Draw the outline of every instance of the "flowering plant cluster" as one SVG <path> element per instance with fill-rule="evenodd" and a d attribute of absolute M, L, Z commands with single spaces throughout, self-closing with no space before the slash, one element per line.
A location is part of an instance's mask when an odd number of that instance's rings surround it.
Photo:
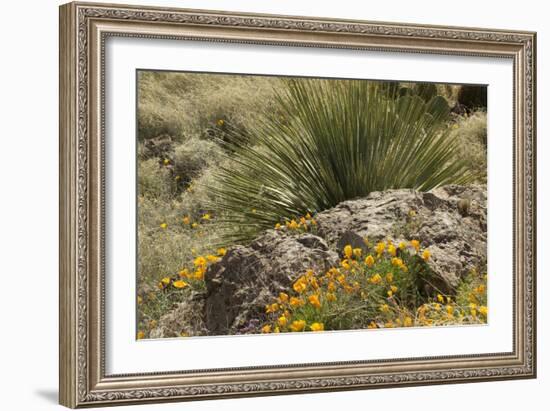
<path fill-rule="evenodd" d="M 316 221 L 309 212 L 304 216 L 300 217 L 296 219 L 288 219 L 281 223 L 276 223 L 274 227 L 276 231 L 299 232 L 305 232 L 310 231 L 315 232 L 317 225 Z"/>
<path fill-rule="evenodd" d="M 262 333 L 296 332 L 372 328 L 384 328 L 485 322 L 488 313 L 486 305 L 481 305 L 479 300 L 461 306 L 453 296 L 434 291 L 434 295 L 423 295 L 420 285 L 429 280 L 431 272 L 426 262 L 432 257 L 429 248 L 421 249 L 420 242 L 416 240 L 395 244 L 390 239 L 370 247 L 367 240 L 364 247 L 344 246 L 340 266 L 331 268 L 325 272 L 317 272 L 311 269 L 298 277 L 287 292 L 281 292 L 276 300 L 265 306 L 266 320 L 261 329 Z M 479 298 L 486 294 L 486 285 L 480 284 L 476 289 Z"/>

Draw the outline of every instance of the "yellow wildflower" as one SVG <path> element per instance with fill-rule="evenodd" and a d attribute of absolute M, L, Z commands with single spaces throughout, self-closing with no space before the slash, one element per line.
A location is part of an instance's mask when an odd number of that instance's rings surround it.
<path fill-rule="evenodd" d="M 447 305 L 446 307 L 446 311 L 448 315 L 453 315 L 454 311 L 454 309 L 452 305 Z"/>
<path fill-rule="evenodd" d="M 270 333 L 272 329 L 272 326 L 269 324 L 264 325 L 261 329 L 261 332 L 264 333 Z"/>
<path fill-rule="evenodd" d="M 165 229 L 167 228 L 167 223 L 161 223 L 160 226 L 160 228 Z"/>
<path fill-rule="evenodd" d="M 306 221 L 305 217 L 300 217 L 300 224 L 305 227 L 307 225 L 307 221 Z"/>
<path fill-rule="evenodd" d="M 168 165 L 170 164 L 170 160 L 168 159 L 164 159 L 163 162 L 164 165 Z"/>
<path fill-rule="evenodd" d="M 190 225 L 190 218 L 188 216 L 184 216 L 183 219 L 183 223 L 188 225 L 189 223 Z"/>
<path fill-rule="evenodd" d="M 483 316 L 487 316 L 488 312 L 488 308 L 485 306 L 481 306 L 479 307 L 479 311 Z"/>
<path fill-rule="evenodd" d="M 485 286 L 482 284 L 480 284 L 476 289 L 475 291 L 479 294 L 483 294 L 485 291 Z"/>
<path fill-rule="evenodd" d="M 206 268 L 204 267 L 199 267 L 194 273 L 194 278 L 198 280 L 202 280 L 204 277 L 205 271 L 206 273 Z"/>
<path fill-rule="evenodd" d="M 286 316 L 283 315 L 278 318 L 277 322 L 280 327 L 285 327 L 287 324 L 287 320 Z"/>
<path fill-rule="evenodd" d="M 437 297 L 437 301 L 441 303 L 444 301 L 444 297 L 440 294 L 438 294 Z"/>
<path fill-rule="evenodd" d="M 373 284 L 379 284 L 382 280 L 382 276 L 381 278 L 380 274 L 375 274 L 369 278 L 369 282 Z"/>
<path fill-rule="evenodd" d="M 304 320 L 296 320 L 292 322 L 290 326 L 290 329 L 295 332 L 299 332 L 304 330 L 306 323 L 306 321 Z"/>
<path fill-rule="evenodd" d="M 393 293 L 397 292 L 398 288 L 397 286 L 393 285 L 391 285 L 390 288 Z"/>
<path fill-rule="evenodd" d="M 393 296 L 393 292 L 392 290 L 388 290 L 387 293 L 388 297 L 392 298 L 391 297 Z"/>
<path fill-rule="evenodd" d="M 420 246 L 420 242 L 417 240 L 411 240 L 411 242 L 410 243 L 413 248 L 415 248 L 416 251 L 419 251 Z"/>
<path fill-rule="evenodd" d="M 341 261 L 341 265 L 344 269 L 348 270 L 351 269 L 351 265 L 349 263 L 347 259 L 345 259 Z"/>
<path fill-rule="evenodd" d="M 440 311 L 441 309 L 441 305 L 439 303 L 435 303 L 437 304 L 434 304 L 434 308 L 436 311 Z"/>
<path fill-rule="evenodd" d="M 141 339 L 145 338 L 145 333 L 142 331 L 138 331 L 137 334 L 137 339 Z"/>
<path fill-rule="evenodd" d="M 299 307 L 304 305 L 304 300 L 300 298 L 295 297 L 291 297 L 289 303 L 292 307 Z"/>
<path fill-rule="evenodd" d="M 305 217 L 306 219 L 310 220 L 312 217 L 310 213 L 308 212 Z"/>
<path fill-rule="evenodd" d="M 335 279 L 341 284 L 345 284 L 346 280 L 346 276 L 344 274 L 342 274 L 340 275 Z"/>
<path fill-rule="evenodd" d="M 376 323 L 373 321 L 372 321 L 368 324 L 367 328 L 370 329 L 376 329 L 377 327 Z"/>
<path fill-rule="evenodd" d="M 400 242 L 398 246 L 398 247 L 400 250 L 404 250 L 406 247 L 406 243 L 404 242 Z"/>
<path fill-rule="evenodd" d="M 384 305 L 381 305 L 379 309 L 380 309 L 380 311 L 384 313 L 388 313 L 390 309 L 388 305 L 386 304 L 382 304 Z"/>
<path fill-rule="evenodd" d="M 198 257 L 194 259 L 194 265 L 197 267 L 203 266 L 207 265 L 207 260 L 202 256 L 198 256 Z"/>
<path fill-rule="evenodd" d="M 389 283 L 393 282 L 394 278 L 394 276 L 392 272 L 388 272 L 385 277 L 387 282 Z"/>
<path fill-rule="evenodd" d="M 194 222 L 196 223 L 193 223 L 192 222 L 191 227 L 194 228 L 198 227 L 198 223 Z"/>
<path fill-rule="evenodd" d="M 412 217 L 416 216 L 416 211 L 411 209 L 408 214 L 409 214 L 410 217 Z"/>
<path fill-rule="evenodd" d="M 276 303 L 272 303 L 265 306 L 265 309 L 266 313 L 273 313 L 277 311 L 278 311 L 279 307 L 280 306 Z"/>
<path fill-rule="evenodd" d="M 178 281 L 175 281 L 171 284 L 176 288 L 180 288 L 178 289 L 185 288 L 189 284 L 182 280 L 176 280 Z"/>
<path fill-rule="evenodd" d="M 274 230 L 279 230 L 281 229 L 281 225 L 280 223 L 276 223 L 274 228 L 276 229 Z"/>
<path fill-rule="evenodd" d="M 169 277 L 166 277 L 162 278 L 159 284 L 163 286 L 161 288 L 166 286 L 170 283 L 170 279 Z"/>
<path fill-rule="evenodd" d="M 225 123 L 224 119 L 219 119 L 216 121 L 216 125 L 220 127 L 222 127 Z"/>
<path fill-rule="evenodd" d="M 325 324 L 316 322 L 310 325 L 311 332 L 312 331 L 316 332 L 320 331 L 324 331 L 324 325 Z"/>
<path fill-rule="evenodd" d="M 220 260 L 221 259 L 217 256 L 213 255 L 207 255 L 206 258 L 208 262 L 216 262 Z"/>
<path fill-rule="evenodd" d="M 404 320 L 403 323 L 403 324 L 405 327 L 409 327 L 412 326 L 413 323 L 412 318 L 407 316 Z"/>
<path fill-rule="evenodd" d="M 330 281 L 327 285 L 327 290 L 330 292 L 334 292 L 336 289 L 336 284 L 332 281 Z"/>
<path fill-rule="evenodd" d="M 422 254 L 422 256 L 421 256 L 424 261 L 428 261 L 429 257 L 430 259 L 431 253 L 428 249 L 425 249 Z"/>
<path fill-rule="evenodd" d="M 353 250 L 351 244 L 350 246 L 349 244 L 344 247 L 344 254 L 347 259 L 348 259 L 352 258 L 353 254 Z"/>
<path fill-rule="evenodd" d="M 380 255 L 384 252 L 386 245 L 384 242 L 380 242 L 376 245 L 375 250 L 379 256 Z"/>
<path fill-rule="evenodd" d="M 306 278 L 302 276 L 293 284 L 293 288 L 296 292 L 300 293 L 304 292 L 307 288 L 307 282 Z"/>
<path fill-rule="evenodd" d="M 294 230 L 298 228 L 299 227 L 297 222 L 293 219 L 291 221 L 286 223 L 288 228 Z"/>
<path fill-rule="evenodd" d="M 353 254 L 355 257 L 359 259 L 361 257 L 362 253 L 362 249 L 360 248 L 354 248 L 353 250 Z"/>
<path fill-rule="evenodd" d="M 374 264 L 374 257 L 373 259 L 372 255 L 369 255 L 365 258 L 364 262 L 370 269 Z"/>
<path fill-rule="evenodd" d="M 210 214 L 207 213 L 203 215 L 202 218 L 204 220 L 210 220 L 212 218 Z"/>
<path fill-rule="evenodd" d="M 335 295 L 336 294 L 331 293 L 327 293 L 326 296 L 326 300 L 332 302 L 336 301 L 337 299 Z"/>
<path fill-rule="evenodd" d="M 388 252 L 390 255 L 395 257 L 396 255 L 396 249 L 394 245 L 393 244 L 389 244 L 388 247 Z"/>
<path fill-rule="evenodd" d="M 314 294 L 308 297 L 308 300 L 311 305 L 317 309 L 321 307 L 321 304 L 318 296 Z"/>
<path fill-rule="evenodd" d="M 289 298 L 288 294 L 284 293 L 285 292 L 280 292 L 279 295 L 279 299 L 281 303 L 285 303 L 288 302 Z"/>
<path fill-rule="evenodd" d="M 318 289 L 319 287 L 319 285 L 317 279 L 315 277 L 311 277 L 313 278 L 310 278 L 309 283 L 313 289 Z"/>
<path fill-rule="evenodd" d="M 403 260 L 401 258 L 393 257 L 391 260 L 391 264 L 394 266 L 401 267 L 404 265 Z"/>

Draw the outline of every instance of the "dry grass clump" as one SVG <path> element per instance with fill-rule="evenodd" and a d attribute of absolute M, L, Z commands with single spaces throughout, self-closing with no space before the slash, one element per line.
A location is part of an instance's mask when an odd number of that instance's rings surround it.
<path fill-rule="evenodd" d="M 177 141 L 183 141 L 190 135 L 204 136 L 219 131 L 220 120 L 244 131 L 255 118 L 258 112 L 273 109 L 273 94 L 281 80 L 275 77 L 218 75 L 212 74 L 140 71 L 138 79 L 138 137 L 140 141 L 164 134 L 170 135 Z"/>
<path fill-rule="evenodd" d="M 451 137 L 458 141 L 456 152 L 455 151 L 456 158 L 461 158 L 465 160 L 472 171 L 477 177 L 478 182 L 485 183 L 487 180 L 487 115 L 486 111 L 477 111 L 469 115 L 458 116 L 455 121 L 451 126 Z"/>

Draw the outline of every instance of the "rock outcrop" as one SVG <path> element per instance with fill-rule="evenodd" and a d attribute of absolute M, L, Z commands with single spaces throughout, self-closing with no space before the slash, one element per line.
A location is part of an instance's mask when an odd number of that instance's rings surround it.
<path fill-rule="evenodd" d="M 206 275 L 207 293 L 205 303 L 205 326 L 211 334 L 238 333 L 242 328 L 249 332 L 260 323 L 256 320 L 262 317 L 265 304 L 269 303 L 280 291 L 287 290 L 292 282 L 307 269 L 325 270 L 338 264 L 338 252 L 347 244 L 365 249 L 365 237 L 371 242 L 390 239 L 394 241 L 418 239 L 423 247 L 428 247 L 432 255 L 429 264 L 436 277 L 438 289 L 451 292 L 471 269 L 486 264 L 486 188 L 482 186 L 457 186 L 451 185 L 425 192 L 403 189 L 372 193 L 364 198 L 344 202 L 315 216 L 318 226 L 317 234 L 293 234 L 272 230 L 267 231 L 247 247 L 240 246 L 230 250 L 220 262 L 211 266 Z"/>
<path fill-rule="evenodd" d="M 263 307 L 273 299 L 279 292 L 287 290 L 293 281 L 308 269 L 326 270 L 338 263 L 338 253 L 330 250 L 326 242 L 320 237 L 311 234 L 291 235 L 270 229 L 246 247 L 239 246 L 229 250 L 220 262 L 211 266 L 205 276 L 207 291 L 205 306 L 205 324 L 211 334 L 238 333 L 240 329 L 253 327 L 249 320 L 263 315 Z"/>
<path fill-rule="evenodd" d="M 357 247 L 364 247 L 363 239 L 367 238 L 371 243 L 387 239 L 395 241 L 416 239 L 421 242 L 422 247 L 429 247 L 432 257 L 429 262 L 430 267 L 441 281 L 439 285 L 446 290 L 452 290 L 471 269 L 485 264 L 487 252 L 486 186 L 465 186 L 449 185 L 426 192 L 420 192 L 403 189 L 371 193 L 365 198 L 343 202 L 331 209 L 318 214 L 316 218 L 319 226 L 319 234 L 338 250 L 342 249 L 347 243 Z"/>
<path fill-rule="evenodd" d="M 342 202 L 337 207 L 316 214 L 317 227 L 315 234 L 268 230 L 247 246 L 238 246 L 230 249 L 220 261 L 210 266 L 205 276 L 207 292 L 190 303 L 182 303 L 175 311 L 160 319 L 158 332 L 165 336 L 191 328 L 198 329 L 198 333 L 213 335 L 258 332 L 264 318 L 264 307 L 282 291 L 288 290 L 294 280 L 310 268 L 321 272 L 339 264 L 339 254 L 346 244 L 365 249 L 365 237 L 371 244 L 388 239 L 395 241 L 418 239 L 423 249 L 429 247 L 431 257 L 428 262 L 436 280 L 437 290 L 452 293 L 461 280 L 471 269 L 485 267 L 487 251 L 486 187 L 449 185 L 426 192 L 403 189 L 374 192 L 364 198 Z M 202 318 L 195 317 L 198 311 Z"/>

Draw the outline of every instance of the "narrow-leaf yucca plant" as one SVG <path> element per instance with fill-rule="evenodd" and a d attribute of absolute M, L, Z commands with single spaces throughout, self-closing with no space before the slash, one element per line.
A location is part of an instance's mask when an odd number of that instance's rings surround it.
<path fill-rule="evenodd" d="M 427 101 L 416 95 L 400 95 L 395 83 L 353 80 L 291 79 L 277 94 L 278 109 L 264 115 L 247 131 L 252 142 L 244 145 L 237 131 L 225 143 L 229 157 L 215 172 L 216 187 L 211 187 L 212 208 L 217 209 L 223 229 L 221 235 L 227 242 L 245 242 L 277 222 L 330 208 L 345 200 L 363 197 L 374 191 L 398 188 L 409 188 L 424 191 L 446 184 L 463 184 L 472 181 L 475 177 L 467 168 L 465 163 L 452 156 L 457 143 L 450 138 L 448 131 L 449 106 L 443 97 L 436 96 Z"/>

